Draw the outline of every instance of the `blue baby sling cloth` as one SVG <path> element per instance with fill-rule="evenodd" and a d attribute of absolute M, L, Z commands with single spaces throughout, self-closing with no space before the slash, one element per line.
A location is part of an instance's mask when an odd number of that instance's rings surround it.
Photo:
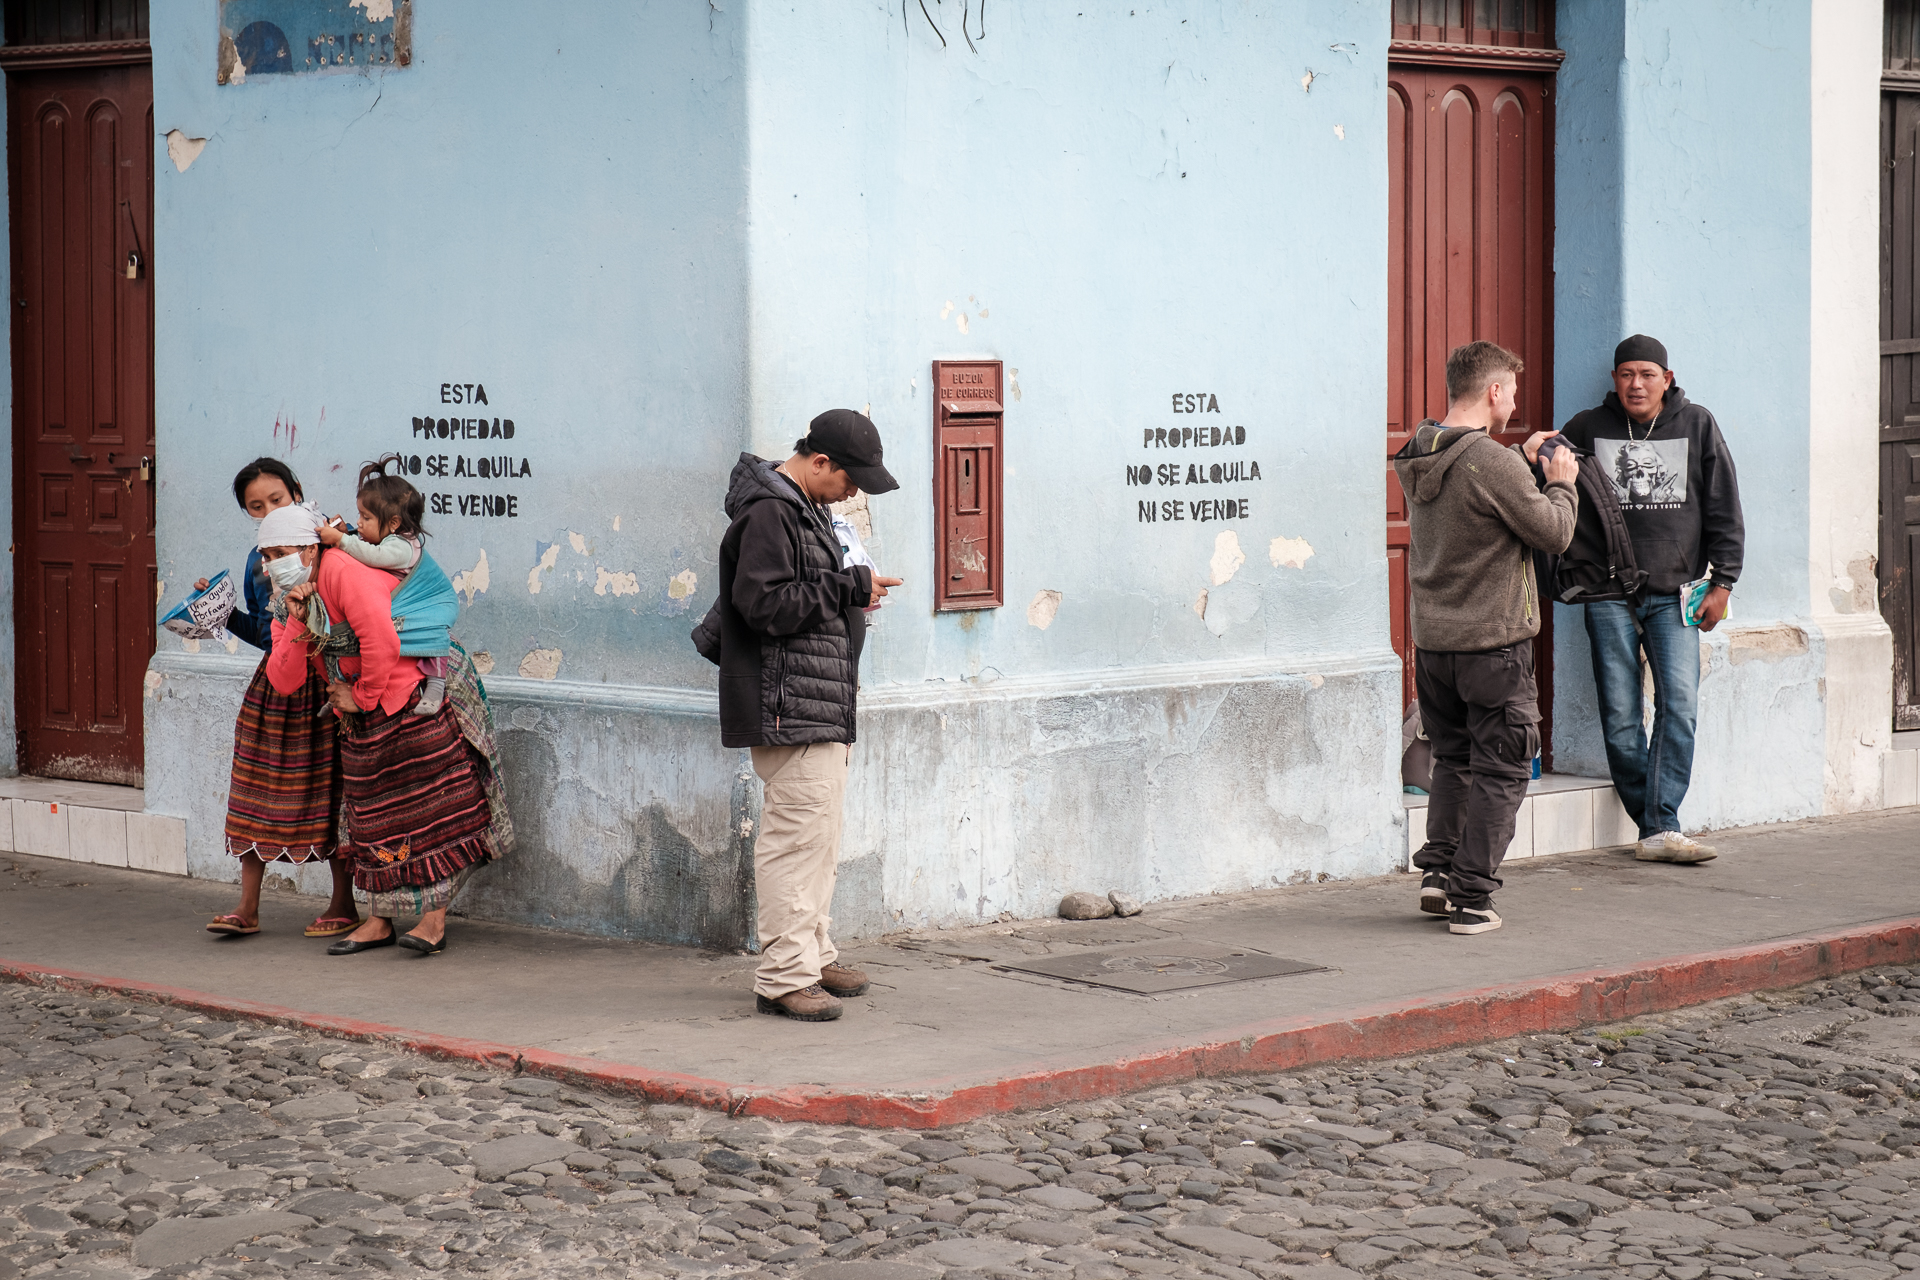
<path fill-rule="evenodd" d="M 444 657 L 450 655 L 450 630 L 458 615 L 459 599 L 449 579 L 429 554 L 424 553 L 391 599 L 391 613 L 403 657 Z M 331 681 L 343 681 L 339 659 L 360 653 L 360 640 L 346 621 L 331 621 L 318 592 L 308 598 L 309 626 L 314 652 L 320 657 Z"/>

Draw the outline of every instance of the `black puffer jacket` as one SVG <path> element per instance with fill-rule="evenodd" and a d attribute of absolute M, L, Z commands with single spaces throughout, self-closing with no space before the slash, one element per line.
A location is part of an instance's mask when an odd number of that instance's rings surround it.
<path fill-rule="evenodd" d="M 871 571 L 865 567 L 841 568 L 842 552 L 825 509 L 812 505 L 772 462 L 743 453 L 731 476 L 725 509 L 732 521 L 719 548 L 719 596 L 693 636 L 697 648 L 720 665 L 720 711 L 723 745 L 733 747 L 854 741 L 858 661 L 865 636 L 864 607 L 871 602 Z"/>

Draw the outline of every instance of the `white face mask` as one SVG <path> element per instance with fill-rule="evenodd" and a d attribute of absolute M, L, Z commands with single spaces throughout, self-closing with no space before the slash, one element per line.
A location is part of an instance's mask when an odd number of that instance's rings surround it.
<path fill-rule="evenodd" d="M 284 591 L 301 584 L 308 578 L 310 568 L 302 562 L 298 553 L 287 555 L 268 562 L 265 566 L 268 575 L 277 588 Z"/>

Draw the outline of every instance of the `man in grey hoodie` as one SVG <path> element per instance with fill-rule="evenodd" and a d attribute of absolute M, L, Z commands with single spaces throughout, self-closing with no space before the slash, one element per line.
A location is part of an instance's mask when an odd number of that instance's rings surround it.
<path fill-rule="evenodd" d="M 1435 757 L 1424 844 L 1413 859 L 1423 873 L 1420 908 L 1449 918 L 1450 933 L 1477 934 L 1501 927 L 1491 899 L 1541 740 L 1532 647 L 1542 608 L 1533 574 L 1532 549 L 1559 554 L 1571 540 L 1577 511 L 1577 460 L 1566 448 L 1543 455 L 1544 489 L 1540 488 L 1519 448 L 1504 449 L 1491 438 L 1513 415 L 1521 359 L 1491 342 L 1477 341 L 1453 350 L 1446 364 L 1449 409 L 1443 421 L 1424 420 L 1392 462 L 1409 502 L 1411 617 L 1419 711 Z"/>

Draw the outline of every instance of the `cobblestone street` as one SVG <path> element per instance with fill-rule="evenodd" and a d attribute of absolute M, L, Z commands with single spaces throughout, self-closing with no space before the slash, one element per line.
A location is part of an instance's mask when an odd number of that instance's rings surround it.
<path fill-rule="evenodd" d="M 925 1133 L 785 1125 L 579 1092 L 546 1079 L 491 1073 L 271 1027 L 214 1021 L 178 1010 L 11 985 L 0 992 L 0 1276 L 376 1274 L 448 1269 L 501 1276 L 762 1274 L 905 1280 L 983 1276 L 1220 1277 L 1668 1276 L 1885 1277 L 1920 1268 L 1920 1173 L 1914 1061 L 1920 1061 L 1920 969 L 1894 968 L 1566 1037 L 1547 1035 L 1415 1060 L 1250 1079 L 1206 1081 Z M 785 1028 L 766 1025 L 770 1052 Z"/>

